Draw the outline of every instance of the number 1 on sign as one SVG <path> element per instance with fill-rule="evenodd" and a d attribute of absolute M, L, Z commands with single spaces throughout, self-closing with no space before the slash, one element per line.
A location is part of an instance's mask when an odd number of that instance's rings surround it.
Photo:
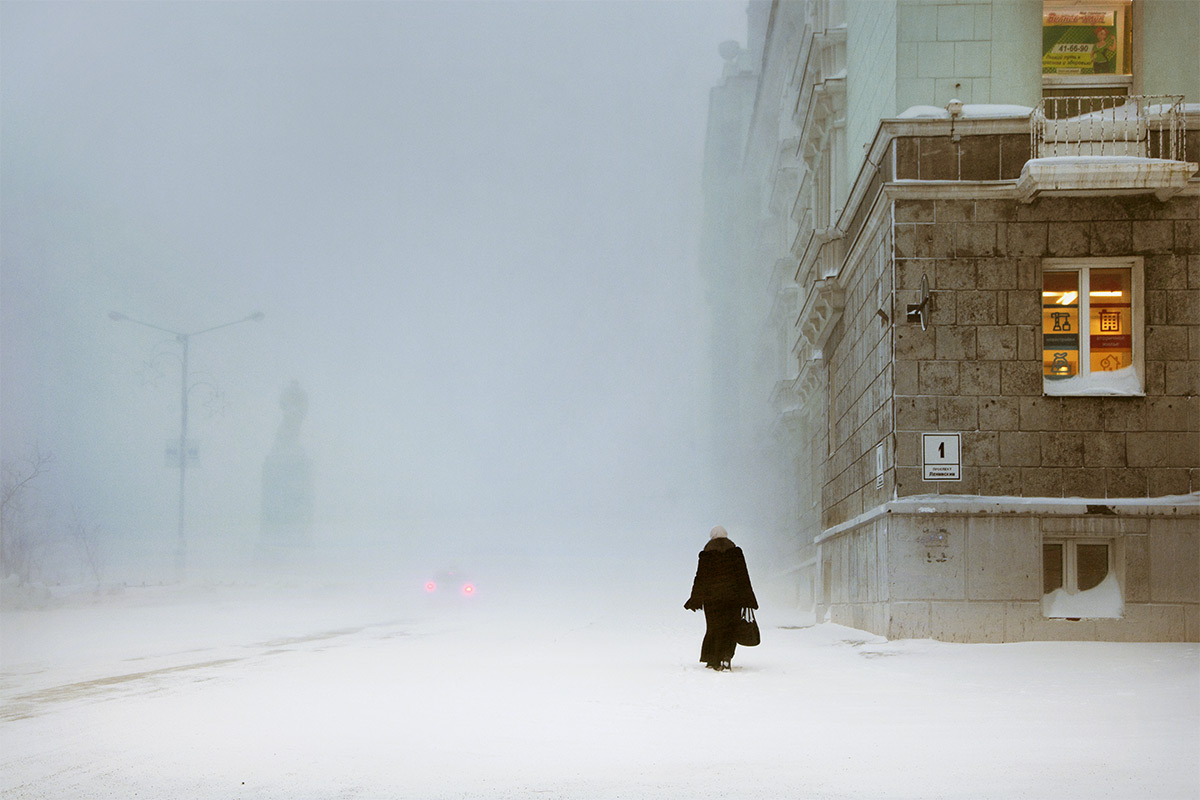
<path fill-rule="evenodd" d="M 957 433 L 927 433 L 922 436 L 923 442 L 922 478 L 926 481 L 941 481 L 946 480 L 957 481 L 962 479 L 961 464 L 961 436 Z"/>

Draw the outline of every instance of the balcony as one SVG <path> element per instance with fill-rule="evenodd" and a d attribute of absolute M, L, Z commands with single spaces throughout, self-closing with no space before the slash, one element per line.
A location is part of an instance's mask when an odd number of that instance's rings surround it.
<path fill-rule="evenodd" d="M 1018 197 L 1026 203 L 1042 195 L 1154 194 L 1162 201 L 1184 188 L 1197 166 L 1186 161 L 1187 135 L 1183 96 L 1146 95 L 1136 96 L 1054 97 L 1044 98 L 1030 117 L 1030 138 L 1031 160 L 1024 165 L 1018 183 Z"/>
<path fill-rule="evenodd" d="M 1183 161 L 1186 135 L 1183 95 L 1141 95 L 1132 96 L 1051 97 L 1043 99 L 1030 117 L 1032 158 L 1070 156 L 1131 156 Z"/>

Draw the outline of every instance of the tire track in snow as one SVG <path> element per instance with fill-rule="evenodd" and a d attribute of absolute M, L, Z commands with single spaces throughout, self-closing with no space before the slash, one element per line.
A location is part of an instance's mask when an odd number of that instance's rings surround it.
<path fill-rule="evenodd" d="M 158 680 L 171 676 L 215 670 L 256 658 L 292 653 L 302 646 L 349 638 L 372 628 L 386 629 L 379 635 L 383 638 L 406 635 L 407 631 L 385 630 L 398 626 L 399 621 L 338 629 L 270 640 L 243 646 L 254 651 L 242 656 L 208 659 L 66 683 L 4 698 L 0 704 L 0 722 L 10 722 L 37 717 L 59 704 L 80 700 L 100 700 L 158 690 Z"/>
<path fill-rule="evenodd" d="M 61 685 L 17 696 L 4 703 L 4 707 L 0 712 L 0 721 L 12 721 L 37 717 L 47 705 L 118 693 L 122 687 L 141 682 L 152 681 L 163 676 L 211 668 L 217 668 L 245 660 L 245 658 L 225 658 L 160 668 L 146 671 L 116 675 Z"/>

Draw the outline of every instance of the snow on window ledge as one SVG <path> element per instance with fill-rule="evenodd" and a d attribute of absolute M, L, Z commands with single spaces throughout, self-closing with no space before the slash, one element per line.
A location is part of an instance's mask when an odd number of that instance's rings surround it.
<path fill-rule="evenodd" d="M 1082 592 L 1070 593 L 1060 587 L 1042 598 L 1043 616 L 1050 618 L 1073 619 L 1120 619 L 1123 615 L 1124 605 L 1119 584 L 1114 573 L 1110 572 L 1100 584 L 1093 588 Z"/>
<path fill-rule="evenodd" d="M 1130 366 L 1119 370 L 1080 375 L 1064 378 L 1056 378 L 1044 377 L 1043 384 L 1044 394 L 1048 396 L 1115 396 L 1138 397 L 1145 396 L 1142 382 L 1134 366 Z"/>

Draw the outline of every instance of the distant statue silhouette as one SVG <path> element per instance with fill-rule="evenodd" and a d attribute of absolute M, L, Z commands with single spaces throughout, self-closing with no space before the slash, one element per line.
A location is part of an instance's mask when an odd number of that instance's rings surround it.
<path fill-rule="evenodd" d="M 277 431 L 275 443 L 272 452 L 277 453 L 285 452 L 300 447 L 299 442 L 300 427 L 307 413 L 308 405 L 308 398 L 297 380 L 293 380 L 282 392 L 279 403 L 282 414 L 282 420 Z"/>
<path fill-rule="evenodd" d="M 307 414 L 308 398 L 298 381 L 294 380 L 282 390 L 279 403 L 282 415 L 273 446 L 264 462 L 262 478 L 262 504 L 259 561 L 275 564 L 285 559 L 289 551 L 309 545 L 311 538 L 313 496 L 311 470 L 308 458 L 300 441 L 301 426 Z"/>

